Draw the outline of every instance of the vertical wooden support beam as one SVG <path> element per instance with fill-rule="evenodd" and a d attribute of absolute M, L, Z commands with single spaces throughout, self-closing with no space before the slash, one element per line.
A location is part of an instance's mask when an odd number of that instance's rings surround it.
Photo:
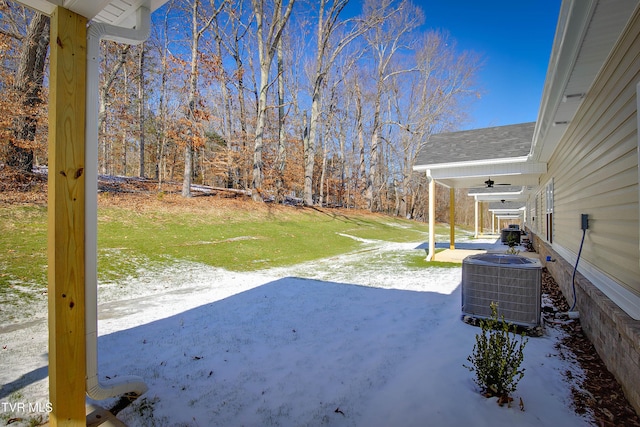
<path fill-rule="evenodd" d="M 449 214 L 450 218 L 450 248 L 451 250 L 455 249 L 455 189 L 450 187 L 450 210 Z"/>
<path fill-rule="evenodd" d="M 495 213 L 492 212 L 491 223 L 491 234 L 494 235 L 495 233 Z"/>
<path fill-rule="evenodd" d="M 86 18 L 58 6 L 51 17 L 49 132 L 48 219 L 48 271 L 49 337 L 49 388 L 52 410 L 49 422 L 51 426 L 86 426 L 85 391 L 86 364 L 85 355 L 84 228 L 84 180 L 86 57 Z"/>

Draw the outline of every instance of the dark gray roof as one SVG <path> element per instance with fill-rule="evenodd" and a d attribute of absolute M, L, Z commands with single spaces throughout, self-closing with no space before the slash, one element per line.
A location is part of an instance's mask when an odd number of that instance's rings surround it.
<path fill-rule="evenodd" d="M 432 135 L 417 155 L 416 166 L 485 160 L 509 158 L 526 156 L 530 153 L 535 126 L 535 122 L 519 124 L 438 134 Z"/>

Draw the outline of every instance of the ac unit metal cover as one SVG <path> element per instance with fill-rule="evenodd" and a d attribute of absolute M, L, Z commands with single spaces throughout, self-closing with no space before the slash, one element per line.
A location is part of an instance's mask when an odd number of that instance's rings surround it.
<path fill-rule="evenodd" d="M 462 314 L 477 318 L 489 318 L 491 314 L 490 303 L 495 302 L 498 306 L 498 317 L 504 316 L 505 321 L 518 325 L 529 327 L 538 326 L 540 322 L 541 300 L 541 286 L 542 266 L 539 260 L 516 255 L 495 254 L 488 253 L 468 256 L 463 260 L 462 271 Z"/>

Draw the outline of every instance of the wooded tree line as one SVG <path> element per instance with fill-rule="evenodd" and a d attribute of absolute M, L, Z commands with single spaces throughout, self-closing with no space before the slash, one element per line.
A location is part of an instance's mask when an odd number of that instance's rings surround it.
<path fill-rule="evenodd" d="M 432 133 L 454 130 L 464 121 L 469 104 L 481 94 L 474 80 L 483 59 L 475 52 L 461 51 L 446 32 L 427 29 L 424 10 L 407 0 L 172 0 L 152 15 L 152 38 L 137 47 L 103 41 L 99 93 L 99 173 L 156 178 L 160 182 L 183 180 L 182 195 L 189 197 L 193 183 L 250 191 L 255 200 L 287 201 L 367 209 L 415 218 L 426 218 L 427 178 L 411 171 L 418 151 Z M 47 97 L 46 58 L 49 34 L 48 17 L 26 10 L 11 1 L 0 0 L 0 114 L 1 162 L 28 171 L 36 164 L 47 165 L 46 118 Z M 462 192 L 457 201 L 466 206 L 459 221 L 473 221 L 472 201 Z M 449 191 L 439 191 L 437 204 L 445 219 Z"/>

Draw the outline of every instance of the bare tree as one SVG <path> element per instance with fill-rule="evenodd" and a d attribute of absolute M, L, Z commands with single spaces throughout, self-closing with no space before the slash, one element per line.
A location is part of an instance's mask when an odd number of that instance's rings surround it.
<path fill-rule="evenodd" d="M 389 211 L 408 216 L 421 215 L 425 188 L 424 177 L 411 172 L 416 153 L 432 133 L 453 129 L 464 117 L 467 105 L 477 94 L 473 77 L 479 65 L 478 57 L 455 51 L 455 42 L 442 33 L 417 34 L 423 15 L 409 0 L 364 0 L 363 15 L 345 20 L 347 0 L 322 0 L 301 2 L 294 0 L 179 0 L 169 3 L 164 16 L 164 32 L 156 25 L 158 37 L 149 41 L 147 48 L 131 55 L 131 47 L 106 44 L 100 86 L 101 171 L 151 175 L 154 161 L 159 187 L 164 179 L 179 178 L 184 165 L 183 194 L 190 195 L 191 179 L 206 178 L 231 187 L 251 188 L 256 201 L 269 192 L 280 199 L 291 190 L 307 204 L 325 202 Z M 9 24 L 0 0 L 0 57 L 3 61 L 0 76 L 4 99 L 0 100 L 0 136 L 23 149 L 40 148 L 35 144 L 20 144 L 15 120 L 3 116 L 34 110 L 11 98 L 12 109 L 5 106 L 18 82 L 19 46 L 38 47 L 25 41 L 31 11 L 14 14 L 15 22 Z M 169 51 L 179 43 L 184 57 Z M 171 27 L 170 21 L 175 18 L 182 26 Z M 140 103 L 130 103 L 131 98 L 140 98 Z M 8 153 L 8 144 L 4 144 L 2 154 Z M 183 9 L 174 7 L 178 4 L 189 5 Z M 139 144 L 132 138 L 139 135 Z"/>
<path fill-rule="evenodd" d="M 379 24 L 374 26 L 365 35 L 373 56 L 374 63 L 373 78 L 375 82 L 376 90 L 373 108 L 373 119 L 370 148 L 370 162 L 367 183 L 367 195 L 370 210 L 374 211 L 380 209 L 380 201 L 379 192 L 382 188 L 383 184 L 381 171 L 382 161 L 380 145 L 380 135 L 383 123 L 381 113 L 381 108 L 383 95 L 387 81 L 395 75 L 415 70 L 411 68 L 393 69 L 393 60 L 399 51 L 403 49 L 412 49 L 412 40 L 408 37 L 423 21 L 422 11 L 406 0 L 397 1 L 393 0 L 370 0 L 365 3 L 365 12 L 367 19 L 373 20 Z"/>
<path fill-rule="evenodd" d="M 223 67 L 221 67 L 220 74 L 220 86 L 222 98 L 223 110 L 223 134 L 226 144 L 226 167 L 227 179 L 226 186 L 229 188 L 235 188 L 237 185 L 237 167 L 234 163 L 233 137 L 232 96 L 228 84 L 230 79 Z M 217 18 L 213 27 L 215 33 L 216 53 L 220 62 L 222 62 L 224 43 L 223 41 L 224 37 L 222 29 Z"/>
<path fill-rule="evenodd" d="M 283 5 L 282 0 L 274 0 L 270 26 L 265 21 L 267 14 L 263 0 L 252 0 L 252 4 L 256 23 L 256 29 L 260 67 L 260 76 L 258 104 L 254 151 L 252 190 L 252 198 L 257 201 L 262 200 L 263 170 L 263 156 L 264 134 L 266 122 L 267 106 L 267 92 L 270 85 L 269 74 L 270 68 L 277 51 L 277 47 L 285 26 L 290 16 L 295 0 L 289 0 L 286 9 L 282 13 Z"/>
<path fill-rule="evenodd" d="M 33 149 L 30 145 L 35 139 L 37 122 L 37 115 L 35 111 L 42 102 L 41 94 L 44 78 L 44 71 L 49 42 L 49 28 L 50 24 L 49 17 L 40 13 L 35 13 L 30 22 L 21 47 L 19 63 L 14 83 L 14 89 L 21 99 L 19 109 L 22 113 L 16 119 L 14 130 L 14 138 L 9 141 L 9 148 L 7 164 L 27 172 L 31 172 L 34 158 Z"/>
<path fill-rule="evenodd" d="M 239 131 L 235 134 L 236 144 L 240 153 L 241 164 L 246 164 L 247 167 L 238 166 L 242 171 L 236 172 L 243 188 L 247 189 L 250 185 L 250 180 L 249 176 L 250 172 L 249 160 L 246 154 L 248 150 L 247 144 L 249 139 L 248 135 L 249 131 L 247 121 L 247 109 L 245 101 L 245 93 L 247 90 L 245 82 L 245 74 L 247 70 L 244 64 L 242 51 L 248 37 L 249 31 L 254 18 L 252 14 L 247 23 L 242 20 L 245 16 L 244 11 L 244 0 L 237 3 L 229 3 L 228 22 L 230 29 L 227 33 L 227 39 L 230 40 L 225 46 L 235 62 L 234 82 L 239 110 Z"/>
<path fill-rule="evenodd" d="M 358 21 L 350 20 L 342 22 L 338 20 L 340 14 L 347 5 L 349 0 L 329 0 L 331 5 L 327 5 L 327 0 L 320 0 L 316 33 L 317 42 L 315 56 L 315 70 L 310 79 L 312 83 L 312 101 L 308 137 L 303 141 L 305 165 L 304 192 L 303 199 L 305 204 L 313 205 L 313 176 L 316 146 L 317 127 L 322 107 L 322 90 L 328 75 L 333 68 L 337 58 L 349 44 L 368 29 L 368 25 L 351 25 L 338 40 L 333 40 L 340 27 L 345 27 Z M 328 10 L 324 10 L 328 6 Z"/>
<path fill-rule="evenodd" d="M 419 188 L 412 188 L 421 184 L 415 180 L 413 169 L 417 155 L 431 134 L 454 129 L 456 125 L 463 121 L 466 104 L 480 96 L 475 86 L 475 77 L 482 64 L 482 58 L 475 53 L 467 51 L 460 53 L 456 52 L 456 44 L 447 33 L 432 31 L 424 35 L 419 43 L 420 47 L 416 53 L 416 66 L 418 70 L 413 79 L 405 82 L 404 87 L 397 79 L 393 79 L 394 96 L 392 98 L 394 114 L 391 123 L 397 130 L 394 157 L 398 163 L 399 171 L 395 213 L 404 216 L 409 215 L 411 202 Z"/>
<path fill-rule="evenodd" d="M 201 38 L 204 33 L 210 26 L 222 9 L 227 0 L 224 0 L 221 5 L 216 8 L 214 0 L 210 1 L 211 9 L 206 17 L 201 20 L 200 0 L 192 0 L 191 7 L 191 49 L 189 81 L 188 100 L 186 118 L 192 123 L 197 122 L 196 111 L 198 92 L 198 67 L 199 43 Z M 193 138 L 188 138 L 185 144 L 184 171 L 182 190 L 182 197 L 191 197 L 192 168 L 193 164 Z M 193 127 L 189 136 L 193 137 Z"/>
<path fill-rule="evenodd" d="M 277 89 L 278 121 L 278 145 L 276 157 L 276 196 L 278 201 L 283 201 L 283 195 L 284 173 L 286 165 L 286 151 L 285 106 L 285 88 L 284 65 L 283 37 L 280 37 L 277 46 L 277 81 L 278 85 Z"/>
<path fill-rule="evenodd" d="M 145 85 L 144 70 L 145 48 L 145 43 L 142 43 L 139 47 L 138 70 L 138 104 L 139 138 L 139 169 L 138 173 L 139 177 L 144 178 L 145 176 L 145 120 Z"/>
<path fill-rule="evenodd" d="M 166 178 L 167 174 L 167 148 L 169 144 L 168 134 L 170 129 L 169 123 L 169 104 L 170 92 L 169 83 L 171 71 L 170 67 L 172 60 L 172 56 L 169 49 L 170 37 L 170 32 L 169 19 L 173 11 L 173 3 L 169 2 L 169 7 L 166 8 L 161 26 L 156 27 L 160 33 L 157 36 L 157 40 L 154 39 L 156 46 L 156 53 L 159 57 L 158 59 L 160 63 L 158 97 L 156 119 L 156 143 L 154 172 L 155 176 L 158 181 L 158 190 L 162 189 L 163 182 Z"/>
<path fill-rule="evenodd" d="M 131 45 L 119 45 L 114 42 L 106 41 L 101 44 L 107 47 L 116 48 L 118 59 L 112 63 L 107 74 L 104 76 L 102 84 L 99 89 L 98 126 L 101 136 L 100 142 L 102 150 L 102 160 L 100 169 L 102 174 L 107 174 L 111 172 L 109 160 L 110 156 L 110 149 L 109 142 L 105 136 L 107 133 L 106 127 L 107 123 L 107 107 L 109 103 L 109 93 L 113 86 L 119 73 L 123 68 L 127 61 Z M 107 59 L 103 59 L 103 64 L 108 67 Z"/>
<path fill-rule="evenodd" d="M 364 122 L 363 115 L 363 99 L 358 77 L 356 77 L 354 86 L 355 90 L 356 116 L 356 123 L 358 146 L 358 165 L 357 169 L 359 185 L 359 191 L 366 191 L 367 185 L 366 171 L 365 154 Z"/>

